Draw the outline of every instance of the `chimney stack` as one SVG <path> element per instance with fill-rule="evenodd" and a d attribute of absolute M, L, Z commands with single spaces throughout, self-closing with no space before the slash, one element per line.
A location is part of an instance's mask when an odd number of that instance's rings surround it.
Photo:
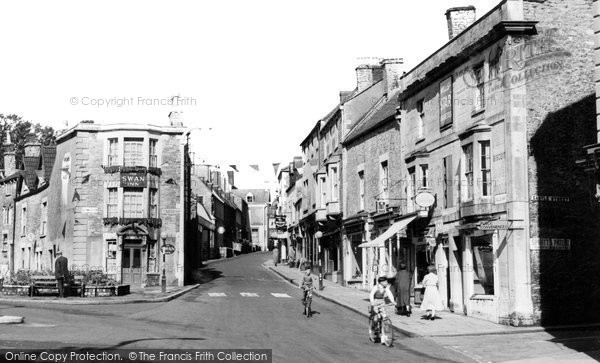
<path fill-rule="evenodd" d="M 403 58 L 394 58 L 392 59 L 384 59 L 380 62 L 383 69 L 383 74 L 384 88 L 389 97 L 395 90 L 400 88 L 400 79 L 402 75 L 403 69 Z"/>
<path fill-rule="evenodd" d="M 24 149 L 24 156 L 27 157 L 39 157 L 41 153 L 41 144 L 34 142 L 29 142 L 25 144 Z"/>
<path fill-rule="evenodd" d="M 357 80 L 357 88 L 358 94 L 383 79 L 383 70 L 382 66 L 378 65 L 371 65 L 363 64 L 365 65 L 360 65 L 356 68 Z"/>
<path fill-rule="evenodd" d="M 451 40 L 463 31 L 468 27 L 475 22 L 476 18 L 476 10 L 474 6 L 471 5 L 469 6 L 454 7 L 447 10 L 445 14 L 447 19 L 449 39 Z"/>
<path fill-rule="evenodd" d="M 170 126 L 175 127 L 183 127 L 183 117 L 182 112 L 176 111 L 171 111 L 168 116 L 170 121 Z"/>

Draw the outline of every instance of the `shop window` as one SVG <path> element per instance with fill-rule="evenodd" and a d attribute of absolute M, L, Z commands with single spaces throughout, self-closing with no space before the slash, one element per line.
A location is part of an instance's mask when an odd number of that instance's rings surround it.
<path fill-rule="evenodd" d="M 473 274 L 473 293 L 476 295 L 494 295 L 494 267 L 493 269 L 494 258 L 492 242 L 492 235 L 481 237 L 475 237 L 471 238 Z"/>

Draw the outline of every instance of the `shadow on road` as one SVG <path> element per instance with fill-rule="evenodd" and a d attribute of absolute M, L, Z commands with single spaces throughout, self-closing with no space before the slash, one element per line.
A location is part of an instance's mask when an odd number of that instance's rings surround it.
<path fill-rule="evenodd" d="M 193 279 L 194 283 L 204 284 L 212 281 L 223 276 L 222 272 L 214 268 L 208 267 L 203 267 L 205 268 L 198 269 L 193 272 Z"/>

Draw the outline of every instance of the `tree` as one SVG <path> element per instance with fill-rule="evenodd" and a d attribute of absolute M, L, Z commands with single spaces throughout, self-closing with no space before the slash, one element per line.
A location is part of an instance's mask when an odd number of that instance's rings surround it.
<path fill-rule="evenodd" d="M 33 142 L 39 143 L 45 146 L 54 145 L 56 141 L 54 128 L 47 126 L 43 126 L 38 123 L 34 124 L 32 122 L 23 120 L 21 116 L 13 114 L 5 115 L 0 113 L 0 138 L 2 146 L 0 149 L 0 162 L 3 168 L 3 163 L 4 147 L 7 143 L 7 131 L 10 135 L 11 141 L 15 148 L 16 158 L 16 166 L 18 170 L 21 166 L 24 149 L 26 143 Z"/>

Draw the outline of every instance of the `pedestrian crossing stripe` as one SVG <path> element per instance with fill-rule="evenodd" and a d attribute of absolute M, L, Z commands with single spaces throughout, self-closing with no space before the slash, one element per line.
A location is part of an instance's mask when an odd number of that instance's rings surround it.
<path fill-rule="evenodd" d="M 246 297 L 258 297 L 260 296 L 256 293 L 242 292 L 241 291 L 240 295 Z"/>
<path fill-rule="evenodd" d="M 209 296 L 214 297 L 223 297 L 227 295 L 224 293 L 208 293 Z"/>
<path fill-rule="evenodd" d="M 274 296 L 274 297 L 285 298 L 290 298 L 292 297 L 287 294 L 283 293 L 272 293 L 270 294 Z"/>

